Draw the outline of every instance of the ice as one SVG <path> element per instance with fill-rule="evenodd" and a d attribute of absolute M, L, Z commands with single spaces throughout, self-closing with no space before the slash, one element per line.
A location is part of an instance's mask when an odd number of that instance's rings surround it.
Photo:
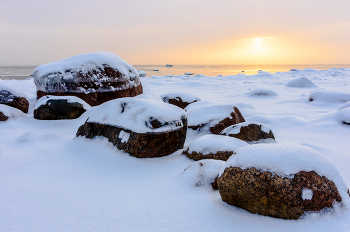
<path fill-rule="evenodd" d="M 188 150 L 189 153 L 192 153 L 193 151 L 202 153 L 204 155 L 210 154 L 210 153 L 214 154 L 218 152 L 219 151 L 231 151 L 233 152 L 240 147 L 249 145 L 248 144 L 248 143 L 238 139 L 226 136 L 218 135 L 204 135 L 194 141 L 187 147 L 183 150 Z"/>
<path fill-rule="evenodd" d="M 180 128 L 183 126 L 182 119 L 187 117 L 187 115 L 185 111 L 176 106 L 148 98 L 148 94 L 144 99 L 142 95 L 141 96 L 132 98 L 130 97 L 112 100 L 95 107 L 89 116 L 88 122 L 110 125 L 124 128 L 138 133 L 155 132 L 166 132 L 175 130 Z M 158 120 L 163 126 L 154 129 L 151 124 L 151 120 Z"/>
<path fill-rule="evenodd" d="M 164 101 L 168 103 L 169 99 L 176 99 L 181 98 L 182 102 L 185 102 L 190 103 L 196 101 L 201 101 L 201 99 L 197 96 L 193 94 L 180 92 L 177 92 L 173 93 L 169 93 L 163 94 L 159 97 L 166 100 Z"/>
<path fill-rule="evenodd" d="M 303 87 L 316 87 L 316 85 L 309 80 L 309 79 L 305 77 L 302 77 L 295 79 L 289 82 L 288 82 L 287 86 L 290 87 L 294 87 L 298 88 Z"/>
<path fill-rule="evenodd" d="M 73 96 L 59 96 L 47 95 L 42 97 L 37 101 L 37 102 L 34 108 L 37 109 L 41 106 L 47 104 L 47 101 L 52 100 L 67 100 L 67 103 L 78 103 L 82 104 L 84 109 L 87 110 L 91 108 L 91 106 L 81 99 L 77 97 Z"/>

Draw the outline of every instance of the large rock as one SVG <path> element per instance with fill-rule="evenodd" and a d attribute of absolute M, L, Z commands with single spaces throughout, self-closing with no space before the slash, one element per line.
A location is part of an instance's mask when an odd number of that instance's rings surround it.
<path fill-rule="evenodd" d="M 0 84 L 0 104 L 2 104 L 10 106 L 20 110 L 25 113 L 28 113 L 29 105 L 29 103 L 26 96 L 22 91 L 18 90 L 15 89 L 1 81 Z"/>
<path fill-rule="evenodd" d="M 35 107 L 34 114 L 34 118 L 42 120 L 52 120 L 71 119 L 75 119 L 81 116 L 84 112 L 90 108 L 88 104 L 79 98 L 72 96 L 51 96 L 47 95 L 39 99 Z"/>
<path fill-rule="evenodd" d="M 272 145 L 261 144 L 242 147 L 236 150 L 236 155 L 231 157 L 220 171 L 220 175 L 217 180 L 219 191 L 223 201 L 235 206 L 243 208 L 250 212 L 267 216 L 285 219 L 297 219 L 306 212 L 320 211 L 323 209 L 333 207 L 334 202 L 341 202 L 343 197 L 347 197 L 346 192 L 347 188 L 336 169 L 328 162 L 323 155 L 310 148 L 302 146 Z"/>
<path fill-rule="evenodd" d="M 204 159 L 213 159 L 226 161 L 235 151 L 237 148 L 248 145 L 247 143 L 238 139 L 234 138 L 217 135 L 204 135 L 194 141 L 190 144 L 184 149 L 183 154 L 187 156 L 187 157 L 196 161 Z"/>
<path fill-rule="evenodd" d="M 341 103 L 345 103 L 349 101 L 350 101 L 350 92 L 341 91 L 331 90 L 316 90 L 309 95 L 309 101 L 324 102 Z"/>
<path fill-rule="evenodd" d="M 233 137 L 242 140 L 250 142 L 254 141 L 258 141 L 262 139 L 275 139 L 274 135 L 271 130 L 267 125 L 261 123 L 251 122 L 243 122 L 245 123 L 240 123 L 226 128 L 219 134 L 222 135 Z"/>
<path fill-rule="evenodd" d="M 199 130 L 197 131 L 205 130 L 209 130 L 213 134 L 219 134 L 225 128 L 232 125 L 240 123 L 245 121 L 241 113 L 238 108 L 234 105 L 210 105 L 208 106 L 204 106 L 195 108 L 188 112 L 188 127 L 194 130 Z"/>
<path fill-rule="evenodd" d="M 201 99 L 197 96 L 192 94 L 184 93 L 168 93 L 160 96 L 165 103 L 167 103 L 172 104 L 181 108 L 184 109 L 190 104 L 196 102 L 201 101 Z"/>
<path fill-rule="evenodd" d="M 98 52 L 79 55 L 42 65 L 36 68 L 33 73 L 34 79 L 36 86 L 38 99 L 46 95 L 69 96 L 75 96 L 80 98 L 92 106 L 98 105 L 113 99 L 127 97 L 132 97 L 141 94 L 143 91 L 138 72 L 129 64 L 113 53 L 105 52 Z"/>
<path fill-rule="evenodd" d="M 186 112 L 175 106 L 158 101 L 151 98 L 144 98 L 141 94 L 140 97 L 119 99 L 107 102 L 101 105 L 91 112 L 87 121 L 77 130 L 77 136 L 83 136 L 92 139 L 98 136 L 106 137 L 117 148 L 126 152 L 133 156 L 141 158 L 148 158 L 166 156 L 180 149 L 182 149 L 186 138 L 187 122 Z"/>

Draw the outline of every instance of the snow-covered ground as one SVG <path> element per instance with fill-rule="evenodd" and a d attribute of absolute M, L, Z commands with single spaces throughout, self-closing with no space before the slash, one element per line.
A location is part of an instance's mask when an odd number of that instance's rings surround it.
<path fill-rule="evenodd" d="M 106 139 L 98 138 L 93 140 L 75 136 L 79 126 L 83 124 L 94 107 L 85 112 L 78 120 L 42 121 L 34 119 L 32 114 L 36 101 L 35 86 L 32 79 L 19 81 L 15 80 L 5 80 L 6 84 L 23 91 L 30 99 L 30 109 L 28 114 L 23 114 L 0 123 L 0 231 L 201 231 L 350 231 L 350 205 L 348 199 L 344 199 L 345 206 L 323 214 L 310 214 L 299 220 L 285 220 L 252 214 L 242 209 L 228 205 L 221 200 L 219 192 L 204 186 L 195 187 L 189 175 L 197 173 L 193 169 L 184 176 L 183 171 L 194 162 L 178 151 L 166 157 L 149 159 L 137 159 L 117 150 Z M 246 120 L 265 124 L 270 127 L 276 137 L 276 144 L 304 145 L 314 149 L 323 154 L 338 171 L 348 187 L 350 186 L 350 125 L 343 124 L 342 120 L 350 120 L 350 104 L 346 103 L 350 89 L 350 69 L 331 69 L 326 71 L 310 69 L 272 74 L 265 71 L 255 75 L 243 75 L 208 77 L 202 75 L 194 76 L 162 76 L 142 77 L 141 80 L 145 93 L 160 95 L 167 93 L 180 92 L 195 94 L 203 100 L 236 105 Z M 185 146 L 204 134 L 189 130 Z M 310 93 L 319 90 L 327 90 L 313 94 L 314 100 L 309 102 Z M 219 161 L 212 165 L 216 171 L 223 162 Z M 302 77 L 308 78 L 316 87 L 312 85 Z M 288 85 L 293 79 L 301 78 Z"/>

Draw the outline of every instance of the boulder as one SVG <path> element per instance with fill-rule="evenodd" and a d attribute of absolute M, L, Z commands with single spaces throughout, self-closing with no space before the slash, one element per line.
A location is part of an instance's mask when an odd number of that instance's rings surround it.
<path fill-rule="evenodd" d="M 224 129 L 219 135 L 223 135 L 233 137 L 242 140 L 250 142 L 254 141 L 258 141 L 262 139 L 275 139 L 274 135 L 271 130 L 267 125 L 261 123 L 253 122 L 243 122 L 245 123 L 241 123 L 230 126 Z"/>
<path fill-rule="evenodd" d="M 291 80 L 293 81 L 288 82 L 286 86 L 288 87 L 299 88 L 316 87 L 317 87 L 314 83 L 307 78 L 305 77 L 301 77 L 299 78 Z"/>
<path fill-rule="evenodd" d="M 187 157 L 196 161 L 204 159 L 210 159 L 221 160 L 225 161 L 240 147 L 248 145 L 247 143 L 238 139 L 216 135 L 204 135 L 194 141 L 185 148 L 182 154 L 186 155 Z"/>
<path fill-rule="evenodd" d="M 75 96 L 80 98 L 92 106 L 98 105 L 113 99 L 127 97 L 132 97 L 143 93 L 138 71 L 129 64 L 113 53 L 105 52 L 94 52 L 75 56 L 39 66 L 34 70 L 33 74 L 37 92 L 38 99 L 46 95 L 69 96 Z"/>
<path fill-rule="evenodd" d="M 0 121 L 6 121 L 11 118 L 17 118 L 22 116 L 25 115 L 22 111 L 13 107 L 2 104 L 0 104 Z"/>
<path fill-rule="evenodd" d="M 197 96 L 192 94 L 184 93 L 168 93 L 160 96 L 165 103 L 167 103 L 172 104 L 181 108 L 184 109 L 190 104 L 202 100 Z"/>
<path fill-rule="evenodd" d="M 35 107 L 34 114 L 34 118 L 42 120 L 52 120 L 71 119 L 75 119 L 79 117 L 87 110 L 91 107 L 85 102 L 79 98 L 72 96 L 52 96 L 46 95 L 39 99 Z"/>
<path fill-rule="evenodd" d="M 95 108 L 90 114 L 88 119 L 78 130 L 76 135 L 92 139 L 98 136 L 106 137 L 113 145 L 134 157 L 143 158 L 161 157 L 171 154 L 179 149 L 182 149 L 186 138 L 187 126 L 187 121 L 186 112 L 175 106 L 149 98 L 143 98 L 141 94 L 140 97 L 118 99 L 107 102 Z"/>
<path fill-rule="evenodd" d="M 25 113 L 28 113 L 29 105 L 29 101 L 27 100 L 27 96 L 21 91 L 15 89 L 1 81 L 0 84 L 0 104 L 2 104 L 10 106 L 20 110 Z"/>
<path fill-rule="evenodd" d="M 309 96 L 309 101 L 323 102 L 336 103 L 345 103 L 349 101 L 350 101 L 350 92 L 341 91 L 331 90 L 319 90 L 312 92 Z"/>
<path fill-rule="evenodd" d="M 217 181 L 219 192 L 224 202 L 245 209 L 249 212 L 272 217 L 286 219 L 298 219 L 306 212 L 318 212 L 326 208 L 331 208 L 335 202 L 342 202 L 342 198 L 347 196 L 346 191 L 347 187 L 337 171 L 326 159 L 323 155 L 308 147 L 304 146 L 299 146 L 268 144 L 258 144 L 242 147 L 236 150 L 236 155 L 231 157 L 226 163 L 221 170 Z"/>
<path fill-rule="evenodd" d="M 194 130 L 203 131 L 207 131 L 213 134 L 219 134 L 225 128 L 232 125 L 240 123 L 245 121 L 241 113 L 238 108 L 234 105 L 210 105 L 208 106 L 204 106 L 195 108 L 188 112 L 188 127 Z"/>

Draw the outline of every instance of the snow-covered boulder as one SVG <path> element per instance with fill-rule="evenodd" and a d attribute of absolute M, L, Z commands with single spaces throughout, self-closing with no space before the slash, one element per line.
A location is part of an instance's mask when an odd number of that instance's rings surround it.
<path fill-rule="evenodd" d="M 38 99 L 45 95 L 76 96 L 82 99 L 92 106 L 98 105 L 107 101 L 118 98 L 127 97 L 132 97 L 140 94 L 143 92 L 139 74 L 136 69 L 116 55 L 109 52 L 94 52 L 75 56 L 42 65 L 36 68 L 33 73 Z"/>
<path fill-rule="evenodd" d="M 307 78 L 305 77 L 302 77 L 295 79 L 289 82 L 288 82 L 286 86 L 289 87 L 300 88 L 313 87 L 317 87 L 314 83 Z"/>
<path fill-rule="evenodd" d="M 184 110 L 187 112 L 193 111 L 192 110 L 200 107 L 207 106 L 219 105 L 221 103 L 217 102 L 210 101 L 206 101 L 200 100 L 202 101 L 197 101 L 192 103 L 185 108 Z"/>
<path fill-rule="evenodd" d="M 6 121 L 10 118 L 16 118 L 25 115 L 23 112 L 13 107 L 12 107 L 5 105 L 0 104 L 0 121 Z"/>
<path fill-rule="evenodd" d="M 26 94 L 19 90 L 13 88 L 5 83 L 1 80 L 0 81 L 0 104 L 2 104 L 10 106 L 18 109 L 25 113 L 28 113 L 29 105 Z"/>
<path fill-rule="evenodd" d="M 305 212 L 312 211 L 319 211 L 325 208 L 333 207 L 333 203 L 339 202 L 348 197 L 347 192 L 347 188 L 342 178 L 334 166 L 328 162 L 323 155 L 309 147 L 298 145 L 264 144 L 258 144 L 242 147 L 236 150 L 236 155 L 230 157 L 221 170 L 217 182 L 222 200 L 229 204 L 243 208 L 250 212 L 273 217 L 287 219 L 297 219 Z"/>
<path fill-rule="evenodd" d="M 342 123 L 348 125 L 350 125 L 350 108 L 345 108 L 336 112 L 336 119 Z"/>
<path fill-rule="evenodd" d="M 166 104 L 167 103 L 172 104 L 181 108 L 184 109 L 190 104 L 202 100 L 197 96 L 193 94 L 185 93 L 176 92 L 178 93 L 167 93 L 160 96 Z"/>
<path fill-rule="evenodd" d="M 52 120 L 71 119 L 75 119 L 79 117 L 87 110 L 91 108 L 86 102 L 77 97 L 73 96 L 54 96 L 46 95 L 39 99 L 35 107 L 34 114 L 34 118 L 42 120 Z"/>
<path fill-rule="evenodd" d="M 252 90 L 245 94 L 249 95 L 247 96 L 256 97 L 261 97 L 276 96 L 279 94 L 274 91 L 269 89 L 267 89 L 257 88 Z"/>
<path fill-rule="evenodd" d="M 244 118 L 238 108 L 235 105 L 230 104 L 226 105 L 212 105 L 199 107 L 195 108 L 188 112 L 188 127 L 194 130 L 203 131 L 209 131 L 213 134 L 219 134 L 223 129 L 227 127 L 238 123 L 245 122 Z"/>
<path fill-rule="evenodd" d="M 181 183 L 187 186 L 192 187 L 202 187 L 211 188 L 217 190 L 217 185 L 216 178 L 217 178 L 222 167 L 225 163 L 224 161 L 218 160 L 202 160 L 193 163 L 186 168 L 178 177 Z"/>
<path fill-rule="evenodd" d="M 217 135 L 204 135 L 194 141 L 185 148 L 183 152 L 187 157 L 196 161 L 204 159 L 213 159 L 226 161 L 235 151 L 237 148 L 248 145 L 247 143 L 241 140 L 234 138 Z"/>
<path fill-rule="evenodd" d="M 350 101 L 350 92 L 339 91 L 329 90 L 319 90 L 311 93 L 309 97 L 309 101 L 331 102 L 344 103 Z"/>
<path fill-rule="evenodd" d="M 132 156 L 143 158 L 159 157 L 168 155 L 183 147 L 186 138 L 187 126 L 187 116 L 185 111 L 173 105 L 158 101 L 149 96 L 139 97 L 118 99 L 107 102 L 95 108 L 90 114 L 88 119 L 78 130 L 76 135 L 92 139 L 97 136 L 107 137 L 109 141 L 120 150 L 127 152 Z"/>
<path fill-rule="evenodd" d="M 224 129 L 219 135 L 223 135 L 233 137 L 242 140 L 251 142 L 252 141 L 258 141 L 262 139 L 275 139 L 274 135 L 271 129 L 271 128 L 264 124 L 256 122 L 243 122 L 245 123 L 241 123 L 230 126 Z"/>

